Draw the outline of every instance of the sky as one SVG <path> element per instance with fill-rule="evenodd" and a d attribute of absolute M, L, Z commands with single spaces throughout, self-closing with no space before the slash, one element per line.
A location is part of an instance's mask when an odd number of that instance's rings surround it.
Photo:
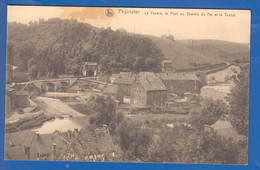
<path fill-rule="evenodd" d="M 103 27 L 105 28 L 110 27 L 114 30 L 122 28 L 129 32 L 143 34 L 159 36 L 172 34 L 176 39 L 213 39 L 241 43 L 250 43 L 250 24 L 251 14 L 249 10 L 224 10 L 202 9 L 173 9 L 151 8 L 115 8 L 93 7 L 66 7 L 20 6 L 8 6 L 7 19 L 8 22 L 15 22 L 27 24 L 31 21 L 37 21 L 41 18 L 46 20 L 50 18 L 75 19 L 80 22 L 84 22 L 100 28 Z M 110 11 L 111 15 L 106 15 L 106 11 Z"/>

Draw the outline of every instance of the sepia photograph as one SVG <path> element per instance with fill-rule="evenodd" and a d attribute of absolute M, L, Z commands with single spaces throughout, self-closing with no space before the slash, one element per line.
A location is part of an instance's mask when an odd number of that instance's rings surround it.
<path fill-rule="evenodd" d="M 250 49 L 250 36 L 251 14 L 249 10 L 149 8 L 89 7 L 28 6 L 8 5 L 7 10 L 5 110 L 5 135 L 4 160 L 108 162 L 212 164 L 248 165 L 249 91 Z"/>

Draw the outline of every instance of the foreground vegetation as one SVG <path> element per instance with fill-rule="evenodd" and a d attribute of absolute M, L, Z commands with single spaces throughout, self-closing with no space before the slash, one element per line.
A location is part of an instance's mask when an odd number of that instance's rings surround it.
<path fill-rule="evenodd" d="M 96 107 L 99 111 L 95 114 L 93 114 L 89 120 L 91 125 L 97 128 L 102 126 L 104 124 L 108 125 L 114 144 L 120 146 L 122 154 L 116 161 L 137 162 L 150 162 L 173 163 L 200 163 L 223 164 L 247 164 L 247 139 L 238 142 L 220 135 L 213 131 L 207 131 L 204 129 L 204 125 L 210 125 L 228 113 L 226 109 L 220 102 L 208 101 L 197 110 L 201 111 L 199 115 L 193 112 L 189 115 L 189 119 L 181 119 L 177 120 L 171 119 L 159 119 L 140 121 L 136 119 L 126 118 L 121 114 L 116 113 L 112 99 L 108 98 L 98 97 L 96 100 Z M 173 127 L 168 127 L 167 124 L 173 124 Z"/>

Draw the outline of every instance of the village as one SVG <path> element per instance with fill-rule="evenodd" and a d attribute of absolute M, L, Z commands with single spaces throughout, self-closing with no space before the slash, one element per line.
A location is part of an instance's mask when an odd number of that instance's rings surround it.
<path fill-rule="evenodd" d="M 28 82 L 12 82 L 12 76 L 19 68 L 12 66 L 7 67 L 6 75 L 8 84 L 6 84 L 6 149 L 6 159 L 56 160 L 106 161 L 117 160 L 121 152 L 118 146 L 114 145 L 112 139 L 108 133 L 108 128 L 106 124 L 102 128 L 96 129 L 96 134 L 90 133 L 84 128 L 89 120 L 87 109 L 83 107 L 87 105 L 92 98 L 98 96 L 109 96 L 116 102 L 117 112 L 123 113 L 125 117 L 133 120 L 152 121 L 159 119 L 178 120 L 184 120 L 188 118 L 191 110 L 201 105 L 202 100 L 219 100 L 228 105 L 226 98 L 234 84 L 232 80 L 232 76 L 237 76 L 241 70 L 238 65 L 227 63 L 215 69 L 194 71 L 179 71 L 174 69 L 170 60 L 162 60 L 162 71 L 157 73 L 151 72 L 141 72 L 137 73 L 129 72 L 121 72 L 107 76 L 101 76 L 98 63 L 94 62 L 85 62 L 82 66 L 82 76 L 62 75 L 57 79 L 35 80 Z M 219 120 L 214 124 L 205 128 L 209 130 L 213 130 L 228 138 L 233 137 L 235 141 L 243 138 L 236 133 L 229 121 L 223 120 Z M 164 125 L 169 128 L 173 128 L 175 125 L 169 122 Z"/>

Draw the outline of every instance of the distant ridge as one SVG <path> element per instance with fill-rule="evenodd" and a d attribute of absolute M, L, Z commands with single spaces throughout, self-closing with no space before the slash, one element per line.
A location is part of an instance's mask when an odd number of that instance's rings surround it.
<path fill-rule="evenodd" d="M 218 40 L 171 40 L 166 38 L 158 37 L 150 35 L 144 35 L 150 38 L 161 50 L 164 55 L 165 59 L 173 60 L 173 67 L 176 69 L 182 69 L 197 68 L 206 66 L 211 65 L 217 65 L 223 63 L 232 62 L 235 60 L 240 61 L 244 60 L 249 61 L 250 51 L 249 44 L 242 44 L 224 41 Z"/>
<path fill-rule="evenodd" d="M 222 60 L 227 62 L 231 62 L 237 59 L 237 60 L 241 60 L 244 58 L 249 59 L 250 53 L 250 51 L 249 44 L 245 43 L 238 43 L 225 41 L 219 40 L 209 40 L 205 39 L 203 40 L 177 40 L 178 43 L 181 44 L 190 49 L 200 53 L 205 56 Z"/>

